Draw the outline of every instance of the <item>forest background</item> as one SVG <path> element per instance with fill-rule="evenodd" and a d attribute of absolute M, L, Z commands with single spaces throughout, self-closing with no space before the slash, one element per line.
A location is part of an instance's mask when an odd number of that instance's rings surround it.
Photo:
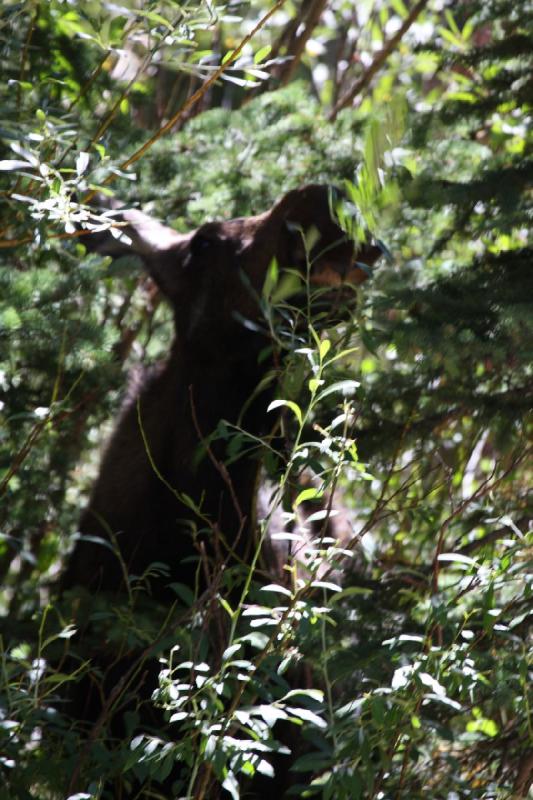
<path fill-rule="evenodd" d="M 531 538 L 528 534 L 528 412 L 531 407 L 531 183 L 532 17 L 530 4 L 504 0 L 360 0 L 185 2 L 3 1 L 0 22 L 2 65 L 0 127 L 0 616 L 0 798 L 100 797 L 112 775 L 158 784 L 177 761 L 188 766 L 181 796 L 201 797 L 205 768 L 236 799 L 255 770 L 269 775 L 278 719 L 298 725 L 308 751 L 296 762 L 296 795 L 330 798 L 506 798 L 527 796 L 533 777 L 533 723 L 530 690 Z M 205 221 L 262 212 L 286 191 L 311 181 L 332 183 L 348 191 L 356 219 L 381 240 L 385 256 L 361 290 L 353 323 L 286 347 L 287 374 L 279 383 L 289 441 L 307 437 L 307 463 L 320 478 L 320 489 L 292 499 L 292 510 L 336 485 L 352 530 L 352 567 L 344 581 L 308 579 L 315 591 L 256 586 L 256 599 L 218 669 L 202 651 L 166 707 L 176 716 L 164 736 L 142 733 L 111 744 L 103 737 L 80 750 L 81 733 L 57 707 L 62 685 L 80 674 L 61 671 L 51 654 L 59 644 L 75 647 L 76 633 L 55 607 L 54 587 L 68 552 L 131 367 L 156 361 L 168 348 L 172 317 L 131 257 L 113 261 L 87 252 L 78 227 L 98 220 L 85 203 L 96 190 L 116 196 L 185 231 Z M 296 697 L 284 681 L 287 668 L 303 660 L 313 682 Z M 224 717 L 238 671 L 256 671 L 229 721 Z M 231 659 L 245 640 L 255 654 L 248 665 Z M 178 634 L 181 650 L 197 636 L 193 620 Z M 273 637 L 280 618 L 299 622 Z M 51 617 L 61 622 L 53 636 L 44 635 Z"/>

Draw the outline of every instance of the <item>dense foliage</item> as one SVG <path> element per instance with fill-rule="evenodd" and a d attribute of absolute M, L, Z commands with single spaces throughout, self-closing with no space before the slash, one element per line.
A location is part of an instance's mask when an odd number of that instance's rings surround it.
<path fill-rule="evenodd" d="M 3 71 L 0 135 L 0 413 L 1 571 L 0 798 L 113 797 L 111 786 L 140 780 L 144 797 L 158 797 L 158 783 L 181 764 L 176 796 L 196 798 L 245 793 L 249 776 L 278 768 L 278 721 L 290 719 L 299 739 L 293 795 L 332 798 L 525 798 L 533 779 L 530 679 L 531 537 L 528 533 L 528 412 L 531 406 L 531 142 L 532 40 L 526 5 L 500 0 L 442 2 L 265 2 L 71 3 L 7 1 L 0 25 Z M 275 441 L 263 442 L 272 494 L 285 510 L 285 530 L 315 509 L 315 522 L 341 510 L 343 541 L 314 540 L 305 570 L 294 567 L 289 580 L 252 573 L 238 608 L 225 599 L 198 612 L 188 587 L 177 587 L 177 606 L 162 633 L 140 583 L 129 607 L 92 609 L 117 649 L 163 640 L 159 694 L 153 699 L 172 722 L 161 731 L 143 730 L 136 710 L 127 710 L 126 735 L 116 742 L 105 729 L 80 730 L 63 709 L 64 686 L 92 670 L 54 592 L 98 465 L 98 456 L 133 365 L 155 361 L 168 350 L 171 318 L 132 258 L 110 260 L 87 252 L 76 225 L 99 225 L 98 212 L 84 204 L 96 186 L 186 230 L 207 220 L 261 212 L 289 189 L 310 181 L 331 182 L 347 190 L 355 219 L 378 235 L 387 254 L 359 294 L 357 312 L 331 331 L 294 308 L 273 275 L 262 302 L 283 360 L 275 380 L 286 411 Z M 225 59 L 226 72 L 190 106 L 187 100 Z M 234 439 L 234 455 L 249 444 L 245 432 L 221 426 L 216 435 Z M 311 488 L 300 483 L 303 468 L 315 475 Z M 234 51 L 263 19 L 241 54 Z M 320 501 L 335 489 L 333 507 Z"/>

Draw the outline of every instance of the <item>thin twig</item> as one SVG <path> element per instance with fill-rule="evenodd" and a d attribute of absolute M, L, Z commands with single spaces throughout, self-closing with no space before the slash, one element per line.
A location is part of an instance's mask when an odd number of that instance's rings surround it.
<path fill-rule="evenodd" d="M 376 56 L 373 61 L 360 78 L 353 85 L 353 86 L 342 95 L 331 111 L 328 118 L 330 121 L 335 119 L 341 110 L 351 105 L 355 99 L 369 84 L 376 73 L 380 70 L 403 37 L 427 5 L 429 0 L 419 0 L 419 2 L 415 5 L 398 30 L 389 40 L 385 42 L 383 48 Z"/>
<path fill-rule="evenodd" d="M 528 454 L 533 451 L 533 446 L 522 451 L 522 453 L 512 460 L 509 466 L 493 481 L 497 465 L 491 473 L 470 496 L 464 499 L 449 515 L 443 522 L 440 529 L 433 561 L 433 590 L 436 594 L 438 590 L 439 564 L 439 557 L 443 548 L 445 535 L 454 519 L 461 515 L 463 511 L 467 508 L 474 502 L 479 500 L 485 496 L 511 474 L 518 464 L 526 458 Z"/>
<path fill-rule="evenodd" d="M 243 38 L 237 47 L 226 60 L 201 86 L 164 125 L 124 162 L 120 165 L 119 170 L 124 171 L 139 160 L 160 138 L 172 129 L 185 113 L 200 100 L 210 88 L 238 58 L 246 46 L 252 41 L 255 36 L 265 25 L 268 21 L 284 4 L 287 0 L 277 0 L 273 7 L 262 17 L 249 34 Z M 111 183 L 116 177 L 116 173 L 111 173 L 105 181 L 104 185 Z M 89 202 L 96 193 L 96 189 L 85 198 L 85 202 Z"/>
<path fill-rule="evenodd" d="M 75 414 L 79 409 L 84 407 L 88 400 L 92 400 L 95 396 L 95 392 L 89 392 L 77 405 L 70 409 L 60 411 L 56 414 L 49 413 L 33 427 L 22 446 L 14 458 L 6 474 L 0 484 L 0 498 L 6 491 L 10 481 L 17 473 L 31 451 L 33 446 L 48 424 L 55 426 L 61 421 Z M 77 385 L 81 377 L 81 375 L 74 383 L 69 391 L 63 400 L 65 402 Z"/>
<path fill-rule="evenodd" d="M 297 68 L 305 51 L 305 47 L 320 19 L 328 0 L 315 0 L 309 4 L 307 0 L 303 0 L 302 9 L 307 7 L 306 12 L 302 10 L 298 16 L 302 16 L 305 18 L 292 29 L 287 46 L 287 51 L 286 55 L 290 57 L 280 65 L 273 72 L 273 76 L 278 78 L 281 85 L 285 85 L 289 82 Z M 261 86 L 266 87 L 267 81 Z"/>
<path fill-rule="evenodd" d="M 126 170 L 135 163 L 163 136 L 174 128 L 174 127 L 218 80 L 239 57 L 244 49 L 277 11 L 285 4 L 286 0 L 277 0 L 273 7 L 262 17 L 249 34 L 244 37 L 236 48 L 227 59 L 199 88 L 196 92 L 188 98 L 177 112 L 160 128 L 146 142 L 118 167 L 119 173 Z M 0 249 L 14 247 L 33 242 L 35 236 L 30 235 L 13 240 L 0 239 Z M 77 231 L 72 234 L 53 234 L 48 238 L 69 238 L 86 234 L 86 231 Z M 117 171 L 108 175 L 102 185 L 107 186 L 117 178 Z M 84 198 L 82 202 L 87 203 L 94 198 L 98 190 L 91 190 Z"/>
<path fill-rule="evenodd" d="M 21 63 L 19 75 L 19 81 L 17 91 L 17 99 L 19 108 L 21 107 L 22 93 L 22 84 L 24 80 L 26 71 L 28 55 L 32 37 L 39 17 L 40 8 L 38 3 L 36 3 L 33 15 L 30 21 L 26 38 L 21 56 Z"/>

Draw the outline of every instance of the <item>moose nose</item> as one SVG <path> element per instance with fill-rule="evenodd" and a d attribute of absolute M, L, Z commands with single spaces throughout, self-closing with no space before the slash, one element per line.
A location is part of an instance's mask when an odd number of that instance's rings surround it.
<path fill-rule="evenodd" d="M 365 282 L 371 275 L 371 267 L 379 258 L 382 254 L 381 249 L 373 244 L 365 245 L 349 259 L 335 260 L 326 258 L 317 262 L 314 266 L 310 278 L 311 284 L 318 287 L 333 288 L 345 285 L 358 286 Z"/>

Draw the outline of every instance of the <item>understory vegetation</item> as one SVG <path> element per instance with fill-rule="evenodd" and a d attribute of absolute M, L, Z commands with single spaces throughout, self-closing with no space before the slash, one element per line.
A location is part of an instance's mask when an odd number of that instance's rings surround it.
<path fill-rule="evenodd" d="M 531 334 L 532 22 L 529 6 L 507 0 L 363 0 L 216 2 L 63 2 L 59 0 L 4 0 L 0 23 L 3 76 L 0 89 L 0 800 L 112 798 L 117 784 L 144 798 L 167 798 L 161 782 L 175 774 L 175 798 L 245 797 L 259 774 L 267 785 L 286 758 L 292 765 L 292 796 L 344 800 L 482 800 L 527 797 L 533 780 L 531 668 L 532 557 L 528 492 L 531 476 L 532 338 Z M 70 719 L 65 697 L 72 682 L 104 680 L 55 589 L 132 372 L 167 355 L 173 331 L 171 314 L 132 255 L 113 260 L 87 251 L 87 229 L 103 224 L 93 195 L 114 196 L 185 232 L 204 222 L 263 213 L 287 191 L 311 182 L 332 184 L 345 192 L 338 218 L 356 238 L 369 229 L 385 254 L 332 328 L 310 304 L 293 305 L 290 280 L 271 265 L 261 299 L 262 324 L 272 335 L 279 426 L 260 442 L 223 420 L 209 441 L 224 440 L 231 460 L 254 448 L 264 463 L 264 502 L 258 510 L 259 537 L 303 552 L 278 574 L 267 572 L 258 549 L 252 564 L 235 564 L 224 585 L 204 603 L 191 586 L 175 585 L 176 602 L 161 621 L 142 575 L 132 575 L 124 603 L 91 605 L 93 629 L 121 654 L 142 652 L 128 679 L 142 674 L 157 644 L 160 687 L 151 700 L 166 725 L 147 727 L 134 703 L 125 704 L 123 736 L 110 733 L 105 714 L 90 728 Z M 130 689 L 125 681 L 111 701 L 120 705 Z M 149 571 L 165 574 L 166 563 L 153 563 Z"/>

